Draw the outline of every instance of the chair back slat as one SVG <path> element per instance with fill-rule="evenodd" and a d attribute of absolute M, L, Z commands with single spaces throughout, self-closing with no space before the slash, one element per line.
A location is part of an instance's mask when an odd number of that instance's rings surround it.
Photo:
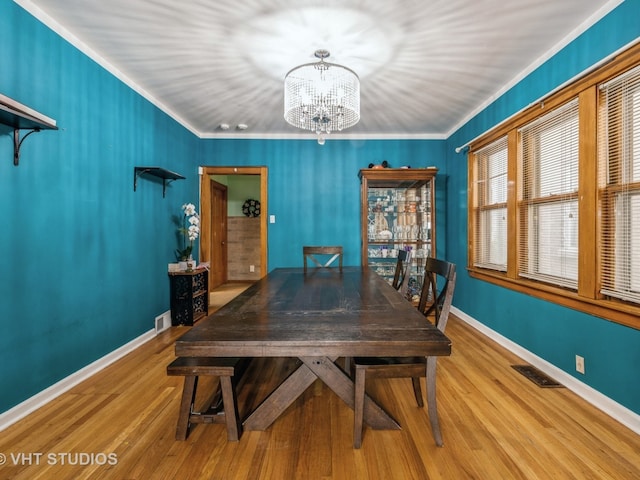
<path fill-rule="evenodd" d="M 444 333 L 449 315 L 456 281 L 456 271 L 455 264 L 430 257 L 426 261 L 424 279 L 418 308 L 420 312 L 427 316 L 434 314 L 435 318 L 435 326 Z"/>
<path fill-rule="evenodd" d="M 342 271 L 343 263 L 343 246 L 303 246 L 303 264 L 305 273 L 307 272 L 308 266 L 308 261 L 312 262 L 317 268 L 330 268 L 334 262 L 338 259 L 338 266 L 340 271 Z M 327 256 L 331 256 L 326 261 L 324 260 Z M 323 258 L 323 261 L 322 261 L 318 258 Z"/>
<path fill-rule="evenodd" d="M 399 250 L 397 260 L 392 286 L 404 295 L 406 295 L 408 280 L 409 274 L 408 276 L 411 260 L 411 251 Z"/>

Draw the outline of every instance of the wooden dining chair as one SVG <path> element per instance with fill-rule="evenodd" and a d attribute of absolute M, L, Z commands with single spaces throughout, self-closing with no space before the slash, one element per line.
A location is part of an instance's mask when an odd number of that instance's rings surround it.
<path fill-rule="evenodd" d="M 354 448 L 360 448 L 362 440 L 365 391 L 366 378 L 411 378 L 416 400 L 419 407 L 424 406 L 420 383 L 420 377 L 427 377 L 428 412 L 437 445 L 442 447 L 442 439 L 439 427 L 436 406 L 435 389 L 436 357 L 357 357 L 351 360 L 353 375 L 355 380 L 354 435 Z M 444 333 L 448 319 L 456 281 L 456 271 L 455 264 L 446 261 L 428 257 L 426 264 L 423 284 L 418 309 L 427 317 L 433 317 L 436 327 Z"/>
<path fill-rule="evenodd" d="M 342 271 L 343 263 L 343 246 L 303 246 L 303 252 L 304 272 L 307 273 L 307 262 L 310 261 L 317 267 L 322 268 L 329 268 L 337 259 L 338 261 L 339 270 Z"/>
<path fill-rule="evenodd" d="M 399 291 L 405 296 L 406 295 L 410 264 L 411 260 L 411 251 L 399 250 L 392 284 L 395 289 Z"/>

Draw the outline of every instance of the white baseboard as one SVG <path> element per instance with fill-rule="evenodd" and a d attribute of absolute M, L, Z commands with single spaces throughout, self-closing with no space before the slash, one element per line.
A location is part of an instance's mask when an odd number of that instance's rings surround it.
<path fill-rule="evenodd" d="M 0 415 L 0 431 L 2 431 L 31 413 L 54 399 L 88 378 L 100 371 L 156 336 L 155 328 L 136 338 L 119 348 L 63 379 Z"/>
<path fill-rule="evenodd" d="M 605 413 L 640 435 L 640 415 L 639 415 L 577 379 L 563 370 L 532 353 L 456 308 L 452 306 L 451 313 L 477 330 L 548 375 Z"/>
<path fill-rule="evenodd" d="M 532 353 L 481 323 L 455 307 L 452 307 L 451 312 L 466 323 L 553 378 L 596 407 L 640 435 L 640 416 L 555 366 Z M 28 399 L 0 415 L 0 431 L 4 430 L 21 419 L 129 353 L 156 336 L 157 332 L 154 328 L 126 344 Z"/>

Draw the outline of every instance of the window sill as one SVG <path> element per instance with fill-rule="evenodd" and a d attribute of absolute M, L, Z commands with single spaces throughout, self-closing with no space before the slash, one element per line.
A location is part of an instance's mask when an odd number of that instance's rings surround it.
<path fill-rule="evenodd" d="M 553 286 L 523 279 L 511 279 L 501 272 L 485 270 L 474 267 L 467 267 L 470 277 L 490 283 L 553 303 L 595 316 L 636 329 L 640 330 L 640 307 L 625 303 L 611 300 L 586 298 L 578 295 L 576 292 Z"/>

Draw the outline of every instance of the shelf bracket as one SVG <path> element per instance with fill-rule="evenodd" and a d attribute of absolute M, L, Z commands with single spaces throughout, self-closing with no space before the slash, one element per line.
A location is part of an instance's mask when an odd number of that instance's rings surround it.
<path fill-rule="evenodd" d="M 133 189 L 135 193 L 136 191 L 137 185 L 137 181 L 138 177 L 148 171 L 150 169 L 134 168 L 134 178 Z M 163 190 L 163 198 L 164 196 L 164 188 Z"/>
<path fill-rule="evenodd" d="M 14 166 L 18 166 L 20 158 L 20 151 L 22 144 L 27 137 L 33 133 L 43 130 L 58 130 L 55 120 L 48 117 L 10 98 L 0 94 L 0 125 L 4 125 L 13 129 L 13 139 L 14 153 L 13 160 Z M 20 137 L 20 130 L 30 130 L 21 139 Z"/>
<path fill-rule="evenodd" d="M 167 185 L 174 181 L 175 180 L 171 180 L 163 179 L 163 198 L 165 198 L 166 188 Z"/>
<path fill-rule="evenodd" d="M 14 128 L 13 138 L 14 150 L 14 157 L 13 162 L 14 166 L 19 166 L 20 149 L 24 140 L 30 135 L 37 132 L 39 132 L 42 130 L 39 128 L 33 128 L 20 139 L 20 128 Z"/>

